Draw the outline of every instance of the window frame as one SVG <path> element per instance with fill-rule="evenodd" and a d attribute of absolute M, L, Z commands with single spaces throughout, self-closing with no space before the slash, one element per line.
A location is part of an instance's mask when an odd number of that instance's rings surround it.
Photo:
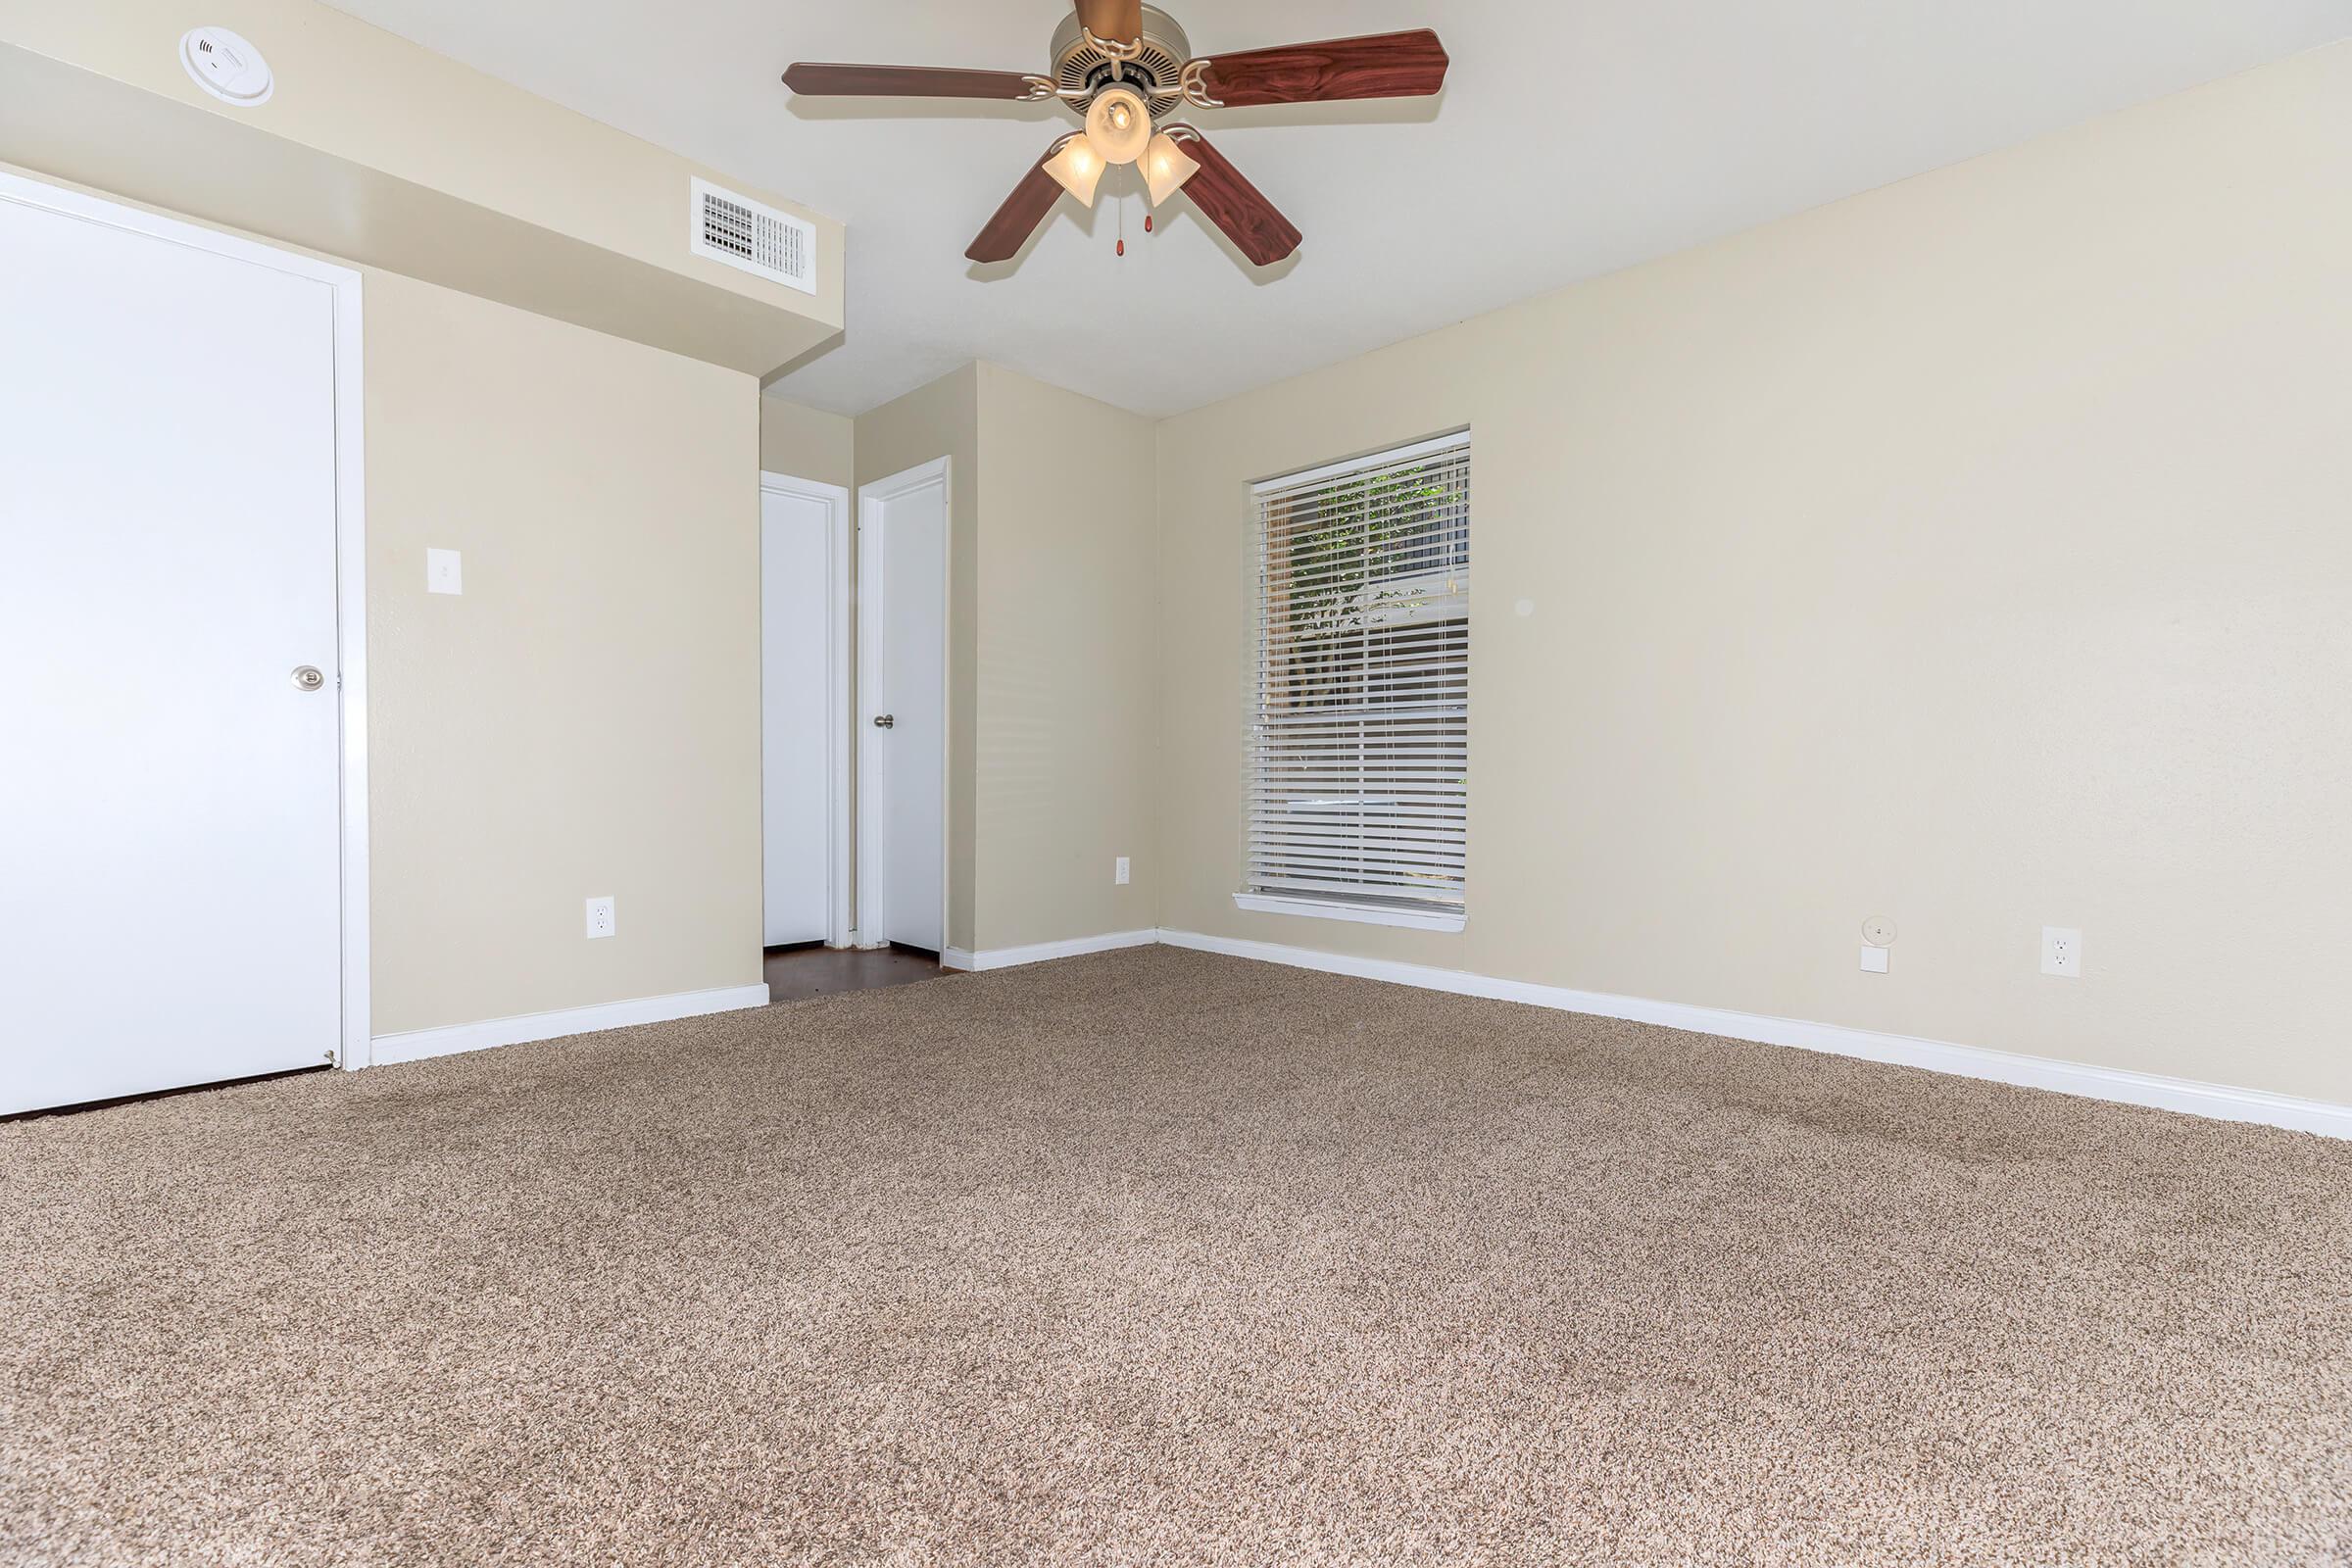
<path fill-rule="evenodd" d="M 1467 921 L 1470 603 L 1467 496 L 1474 452 L 1471 429 L 1465 428 L 1378 450 L 1353 458 L 1255 480 L 1247 489 L 1249 514 L 1245 570 L 1249 606 L 1243 794 L 1243 859 L 1234 906 L 1246 911 L 1446 932 L 1463 931 Z M 1272 597 L 1268 572 L 1268 495 L 1343 481 L 1351 476 L 1409 464 L 1420 457 L 1458 453 L 1463 473 L 1462 549 L 1460 568 L 1462 691 L 1459 699 L 1462 770 L 1459 839 L 1462 866 L 1458 880 L 1459 902 L 1414 902 L 1408 893 L 1351 895 L 1317 890 L 1252 887 L 1258 830 L 1253 812 L 1265 787 L 1263 757 L 1269 648 L 1267 619 Z M 1454 567 L 1442 564 L 1425 574 L 1425 580 L 1442 583 L 1454 574 Z"/>

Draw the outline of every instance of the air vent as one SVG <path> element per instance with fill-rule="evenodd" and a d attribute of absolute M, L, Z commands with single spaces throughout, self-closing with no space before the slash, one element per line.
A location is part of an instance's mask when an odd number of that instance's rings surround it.
<path fill-rule="evenodd" d="M 689 246 L 693 252 L 807 293 L 816 292 L 816 236 L 812 224 L 696 178 L 692 182 L 692 226 Z"/>

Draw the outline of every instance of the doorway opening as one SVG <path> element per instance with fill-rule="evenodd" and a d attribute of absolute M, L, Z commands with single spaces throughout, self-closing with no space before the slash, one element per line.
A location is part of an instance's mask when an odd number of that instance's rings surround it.
<path fill-rule="evenodd" d="M 846 488 L 773 472 L 761 473 L 761 644 L 763 969 L 773 1003 L 936 977 L 946 935 L 947 463 L 943 460 L 861 488 L 855 517 Z"/>

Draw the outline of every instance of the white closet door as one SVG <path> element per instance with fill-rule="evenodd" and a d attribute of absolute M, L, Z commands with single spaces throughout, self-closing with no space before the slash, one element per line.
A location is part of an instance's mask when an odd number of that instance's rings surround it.
<path fill-rule="evenodd" d="M 319 1064 L 335 1053 L 340 1027 L 333 290 L 322 282 L 0 196 L 0 728 L 8 752 L 0 791 L 0 1112 L 54 1105 Z M 305 665 L 320 673 L 315 690 L 297 680 Z"/>
<path fill-rule="evenodd" d="M 762 619 L 764 940 L 768 947 L 821 941 L 828 936 L 832 753 L 829 732 L 833 509 L 811 496 L 763 489 L 761 549 Z"/>
<path fill-rule="evenodd" d="M 863 723 L 858 927 L 862 940 L 939 951 L 944 946 L 947 544 L 949 488 L 944 464 L 869 485 L 862 494 L 859 590 L 860 638 L 859 708 Z"/>

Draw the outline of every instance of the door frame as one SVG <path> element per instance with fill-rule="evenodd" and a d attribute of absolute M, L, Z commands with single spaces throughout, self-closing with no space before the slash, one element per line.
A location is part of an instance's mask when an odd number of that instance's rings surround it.
<path fill-rule="evenodd" d="M 854 722 L 852 557 L 854 544 L 849 488 L 763 469 L 760 473 L 762 552 L 765 544 L 764 497 L 772 493 L 817 503 L 827 508 L 826 560 L 828 617 L 826 686 L 827 819 L 827 947 L 847 948 L 854 940 L 851 869 L 854 862 L 851 726 Z M 766 605 L 762 599 L 760 617 L 763 639 L 766 625 Z M 762 739 L 764 745 L 765 702 L 761 704 Z M 763 851 L 765 790 L 762 778 Z"/>
<path fill-rule="evenodd" d="M 357 270 L 79 190 L 0 171 L 0 200 L 101 224 L 323 283 L 330 291 L 332 319 L 334 483 L 340 788 L 340 1034 L 336 1064 L 348 1071 L 371 1064 L 367 688 L 363 278 Z"/>
<path fill-rule="evenodd" d="M 888 786 L 889 760 L 873 730 L 863 679 L 864 671 L 881 667 L 882 615 L 868 612 L 880 608 L 872 586 L 886 581 L 880 563 L 883 509 L 891 502 L 937 484 L 942 493 L 941 698 L 941 809 L 940 924 L 943 956 L 950 941 L 950 884 L 953 807 L 950 736 L 954 719 L 952 621 L 954 511 L 952 459 L 945 456 L 858 487 L 858 672 L 857 723 L 858 729 L 856 947 L 872 949 L 889 945 L 870 936 L 874 910 L 886 915 L 886 871 L 888 859 L 880 799 Z"/>

